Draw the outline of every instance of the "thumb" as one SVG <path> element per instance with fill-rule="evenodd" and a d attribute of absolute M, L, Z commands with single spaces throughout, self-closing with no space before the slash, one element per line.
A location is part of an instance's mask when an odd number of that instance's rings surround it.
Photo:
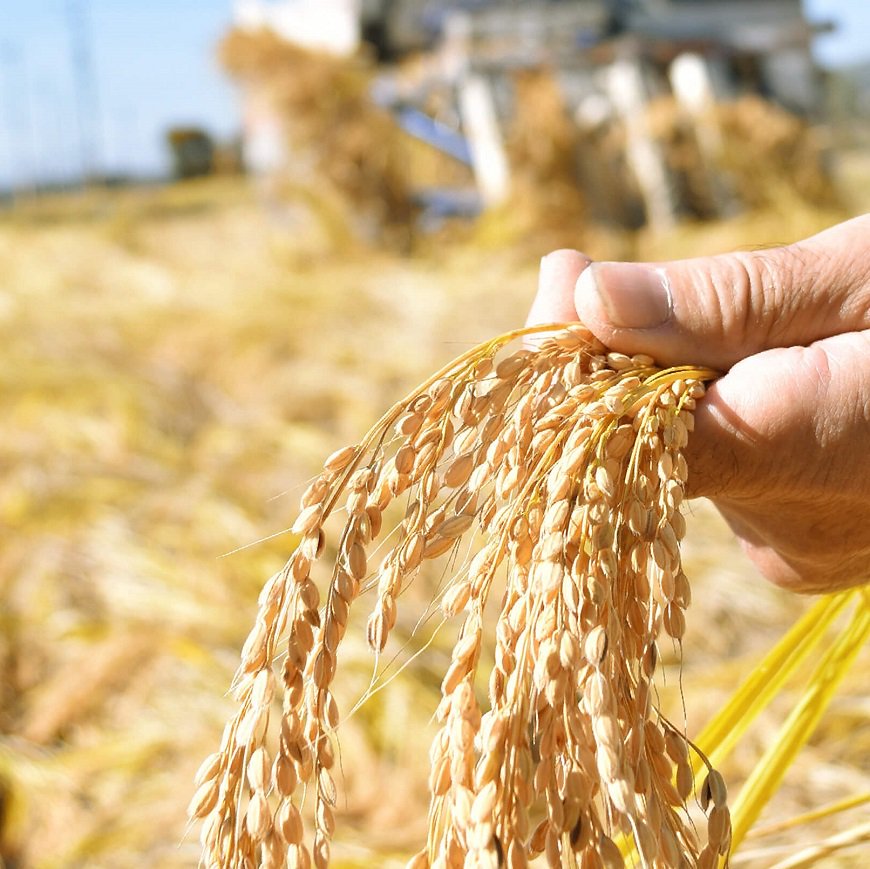
<path fill-rule="evenodd" d="M 742 358 L 770 348 L 807 344 L 837 334 L 870 327 L 870 214 L 838 225 L 804 241 L 779 248 L 654 264 L 595 262 L 581 273 L 575 288 L 575 304 L 579 317 L 604 344 L 626 353 L 647 353 L 663 364 L 702 364 L 725 370 Z"/>

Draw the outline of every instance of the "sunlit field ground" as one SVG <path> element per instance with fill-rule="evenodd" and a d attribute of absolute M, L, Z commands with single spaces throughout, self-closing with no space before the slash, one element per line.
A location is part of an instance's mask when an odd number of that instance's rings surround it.
<path fill-rule="evenodd" d="M 539 248 L 431 242 L 410 258 L 333 245 L 298 221 L 262 209 L 242 181 L 215 181 L 164 189 L 93 194 L 22 205 L 0 215 L 0 864 L 9 867 L 180 867 L 198 864 L 198 831 L 185 829 L 194 769 L 215 746 L 232 705 L 225 693 L 253 616 L 259 587 L 287 556 L 298 495 L 326 453 L 357 439 L 385 408 L 431 371 L 479 340 L 521 324 L 533 292 Z M 429 726 L 454 632 L 445 625 L 425 653 L 411 659 L 436 627 L 431 621 L 416 626 L 438 577 L 432 575 L 410 591 L 387 655 L 408 666 L 343 726 L 336 866 L 398 866 L 424 839 Z M 684 552 L 695 592 L 680 672 L 676 651 L 667 649 L 665 700 L 679 717 L 683 696 L 690 735 L 698 730 L 757 659 L 808 605 L 759 581 L 709 506 L 696 504 Z M 866 652 L 763 819 L 763 825 L 870 788 L 870 707 Z M 679 231 L 665 238 L 577 236 L 593 256 L 667 257 L 793 240 L 838 218 L 785 205 L 777 212 Z M 856 812 L 785 834 L 751 838 L 733 865 L 761 866 L 858 820 Z M 343 710 L 368 688 L 373 664 L 364 644 L 365 598 L 345 645 L 338 678 Z M 734 792 L 789 707 L 780 703 L 757 724 L 724 771 Z M 824 866 L 867 866 L 867 846 L 830 858 Z"/>

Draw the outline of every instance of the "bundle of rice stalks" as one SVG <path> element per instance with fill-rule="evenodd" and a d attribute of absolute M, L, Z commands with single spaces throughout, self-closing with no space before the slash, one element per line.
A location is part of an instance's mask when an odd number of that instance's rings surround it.
<path fill-rule="evenodd" d="M 818 207 L 837 207 L 838 200 L 821 144 L 807 122 L 758 96 L 746 95 L 736 100 L 720 103 L 702 117 L 689 116 L 673 97 L 662 97 L 652 101 L 646 110 L 652 136 L 662 145 L 668 167 L 687 211 L 701 218 L 717 217 L 722 192 L 749 209 L 765 209 L 796 201 Z M 700 147 L 699 124 L 705 126 L 707 151 Z"/>
<path fill-rule="evenodd" d="M 769 206 L 781 200 L 783 189 L 792 191 L 798 198 L 812 205 L 830 207 L 839 203 L 825 160 L 822 144 L 808 122 L 758 96 L 748 95 L 718 106 L 717 115 L 724 142 L 722 162 L 724 168 L 734 179 L 740 198 L 750 207 Z"/>
<path fill-rule="evenodd" d="M 483 239 L 494 238 L 501 242 L 524 243 L 537 250 L 576 245 L 586 219 L 586 203 L 579 181 L 579 131 L 569 114 L 555 77 L 551 70 L 526 70 L 516 74 L 512 80 L 514 111 L 507 129 L 505 144 L 511 168 L 511 188 L 508 202 L 485 214 L 477 235 Z"/>
<path fill-rule="evenodd" d="M 353 234 L 377 238 L 406 233 L 413 213 L 407 156 L 402 133 L 385 111 L 378 108 L 369 97 L 373 68 L 363 56 L 347 58 L 312 51 L 289 43 L 268 30 L 254 32 L 232 30 L 220 45 L 220 57 L 224 67 L 248 89 L 263 98 L 281 120 L 287 153 L 286 166 L 282 169 L 279 188 L 288 196 L 315 195 L 329 211 L 343 216 L 344 220 L 359 219 L 350 229 Z"/>
<path fill-rule="evenodd" d="M 659 370 L 649 357 L 608 352 L 584 326 L 519 329 L 467 351 L 393 407 L 358 444 L 334 452 L 301 498 L 297 547 L 284 568 L 268 581 L 232 687 L 240 709 L 225 728 L 220 748 L 201 765 L 189 815 L 204 820 L 201 836 L 206 866 L 327 866 L 335 826 L 338 707 L 332 690 L 350 606 L 366 591 L 375 596 L 366 634 L 375 657 L 384 653 L 395 625 L 399 598 L 427 560 L 444 559 L 448 568 L 438 599 L 444 619 L 461 618 L 461 626 L 441 688 L 437 733 L 431 749 L 429 833 L 425 847 L 410 861 L 410 867 L 521 867 L 542 853 L 550 866 L 615 867 L 634 853 L 644 866 L 714 866 L 729 851 L 731 824 L 723 780 L 679 727 L 659 712 L 656 687 L 657 642 L 670 638 L 679 647 L 691 594 L 679 555 L 685 525 L 681 510 L 688 470 L 682 452 L 692 428 L 692 411 L 713 371 L 688 367 Z M 482 661 L 484 614 L 489 601 L 498 608 L 494 661 Z M 510 340 L 558 328 L 532 349 L 502 352 Z M 706 817 L 704 836 L 687 808 L 694 791 Z M 338 541 L 334 563 L 320 564 L 332 534 Z M 328 579 L 323 596 L 316 580 L 321 570 Z"/>

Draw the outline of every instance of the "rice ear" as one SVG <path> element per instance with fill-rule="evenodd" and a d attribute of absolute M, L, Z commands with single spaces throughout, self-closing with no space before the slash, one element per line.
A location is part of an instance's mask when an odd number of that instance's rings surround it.
<path fill-rule="evenodd" d="M 517 866 L 544 852 L 551 864 L 623 865 L 617 830 L 631 830 L 632 847 L 644 863 L 699 861 L 702 847 L 684 811 L 693 786 L 688 739 L 658 713 L 654 682 L 659 638 L 682 639 L 690 594 L 679 554 L 685 524 L 680 513 L 687 473 L 683 452 L 694 407 L 715 371 L 686 367 L 659 370 L 648 358 L 609 353 L 583 326 L 551 324 L 501 335 L 464 353 L 391 408 L 356 446 L 335 451 L 306 491 L 294 529 L 301 541 L 285 567 L 268 582 L 234 685 L 240 707 L 209 770 L 216 792 L 194 814 L 208 814 L 205 862 L 270 864 L 277 849 L 290 847 L 294 860 L 327 866 L 335 823 L 334 741 L 341 716 L 332 690 L 350 610 L 366 587 L 376 591 L 366 633 L 375 655 L 388 648 L 403 590 L 427 560 L 444 559 L 455 568 L 442 587 L 443 609 L 463 621 L 442 684 L 430 761 L 431 808 L 426 848 L 414 859 L 418 865 L 491 864 L 507 857 Z M 706 850 L 726 854 L 732 826 L 723 788 L 713 778 Z M 494 654 L 483 691 L 484 611 L 496 587 L 501 595 Z M 390 531 L 391 502 L 402 498 L 404 510 L 377 565 L 368 554 Z M 322 594 L 317 584 L 328 535 L 338 550 Z M 534 350 L 501 351 L 517 337 L 547 333 Z M 307 787 L 313 795 L 312 813 L 302 817 L 298 795 Z M 453 561 L 470 545 L 475 557 Z M 280 712 L 271 705 L 272 692 L 281 698 Z M 333 529 L 339 509 L 344 523 Z"/>

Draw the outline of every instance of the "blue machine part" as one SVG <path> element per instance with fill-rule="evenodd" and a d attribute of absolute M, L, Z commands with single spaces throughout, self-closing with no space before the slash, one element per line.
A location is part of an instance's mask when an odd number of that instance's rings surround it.
<path fill-rule="evenodd" d="M 459 133 L 432 118 L 423 112 L 408 106 L 393 106 L 392 111 L 402 129 L 410 135 L 423 141 L 468 166 L 472 164 L 470 149 L 467 140 Z"/>

